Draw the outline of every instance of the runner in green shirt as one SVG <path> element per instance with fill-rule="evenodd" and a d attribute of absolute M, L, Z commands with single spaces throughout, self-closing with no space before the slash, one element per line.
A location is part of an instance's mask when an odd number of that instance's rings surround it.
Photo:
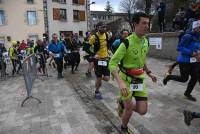
<path fill-rule="evenodd" d="M 152 75 L 150 70 L 147 67 L 145 61 L 149 46 L 147 38 L 144 36 L 148 30 L 149 28 L 149 17 L 147 14 L 140 12 L 133 14 L 132 24 L 133 23 L 135 32 L 128 36 L 125 42 L 121 44 L 111 59 L 109 64 L 109 68 L 112 74 L 116 80 L 119 86 L 120 90 L 120 97 L 118 100 L 118 109 L 119 115 L 122 119 L 122 124 L 121 129 L 123 134 L 129 134 L 127 125 L 131 116 L 133 111 L 134 111 L 140 114 L 140 115 L 144 115 L 147 111 L 147 99 L 148 93 L 145 85 L 144 84 L 144 77 L 145 79 L 144 71 L 146 71 L 147 75 L 151 78 L 153 82 L 156 82 L 156 77 Z M 118 63 L 119 63 L 121 62 L 120 72 L 118 74 Z M 132 95 L 135 99 L 137 103 L 132 103 Z"/>

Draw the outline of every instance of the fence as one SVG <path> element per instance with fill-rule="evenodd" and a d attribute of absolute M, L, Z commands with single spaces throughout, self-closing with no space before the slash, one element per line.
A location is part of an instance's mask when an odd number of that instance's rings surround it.
<path fill-rule="evenodd" d="M 27 100 L 33 98 L 31 99 L 35 99 L 40 103 L 42 102 L 37 98 L 36 98 L 31 95 L 32 89 L 34 82 L 37 77 L 37 61 L 36 56 L 37 55 L 33 54 L 24 59 L 22 66 L 23 74 L 25 82 L 27 92 L 27 96 L 23 101 L 21 105 L 23 107 L 24 104 Z"/>

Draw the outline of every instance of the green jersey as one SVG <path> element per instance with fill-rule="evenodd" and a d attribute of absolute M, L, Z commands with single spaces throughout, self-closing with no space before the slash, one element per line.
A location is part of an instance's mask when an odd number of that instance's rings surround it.
<path fill-rule="evenodd" d="M 127 37 L 129 44 L 128 48 L 126 48 L 125 44 L 122 43 L 117 50 L 111 59 L 109 64 L 109 68 L 111 72 L 114 70 L 116 70 L 118 66 L 118 64 L 122 59 L 123 65 L 123 67 L 129 69 L 139 69 L 144 67 L 146 56 L 148 52 L 149 46 L 147 38 L 143 36 L 143 37 L 140 38 L 134 33 Z"/>

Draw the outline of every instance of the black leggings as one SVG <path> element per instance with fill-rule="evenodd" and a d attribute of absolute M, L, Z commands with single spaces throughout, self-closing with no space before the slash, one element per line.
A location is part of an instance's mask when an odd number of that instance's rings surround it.
<path fill-rule="evenodd" d="M 63 69 L 63 59 L 58 59 L 60 60 L 56 59 L 55 60 L 55 61 L 57 65 L 57 69 L 58 73 L 62 73 Z"/>
<path fill-rule="evenodd" d="M 193 118 L 200 118 L 200 113 L 198 112 L 193 112 L 192 115 Z"/>
<path fill-rule="evenodd" d="M 13 68 L 12 73 L 12 75 L 14 75 L 16 71 L 17 60 L 15 59 L 10 60 L 12 61 Z"/>
<path fill-rule="evenodd" d="M 185 92 L 186 95 L 190 95 L 195 85 L 199 78 L 199 63 L 179 63 L 180 72 L 180 76 L 173 75 L 169 75 L 167 78 L 167 80 L 172 80 L 180 82 L 187 82 L 189 78 L 190 75 L 191 77 L 189 81 L 187 88 Z"/>

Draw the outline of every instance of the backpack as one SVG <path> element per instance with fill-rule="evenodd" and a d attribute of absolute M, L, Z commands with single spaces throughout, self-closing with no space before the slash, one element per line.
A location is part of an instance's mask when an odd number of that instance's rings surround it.
<path fill-rule="evenodd" d="M 99 38 L 95 32 L 94 36 L 95 34 L 95 38 L 94 49 L 94 55 L 99 51 L 100 47 L 100 42 Z M 109 34 L 105 33 L 106 34 L 107 48 L 110 49 L 110 45 L 108 41 L 108 35 Z"/>

